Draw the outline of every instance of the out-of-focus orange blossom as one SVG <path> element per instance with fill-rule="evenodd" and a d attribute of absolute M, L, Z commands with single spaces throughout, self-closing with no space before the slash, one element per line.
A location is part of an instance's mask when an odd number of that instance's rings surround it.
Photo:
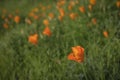
<path fill-rule="evenodd" d="M 15 22 L 18 23 L 20 22 L 20 16 L 15 16 L 14 19 Z"/>
<path fill-rule="evenodd" d="M 38 34 L 32 34 L 34 35 L 30 35 L 28 38 L 28 41 L 33 44 L 36 45 L 38 42 Z"/>
<path fill-rule="evenodd" d="M 43 30 L 43 34 L 49 36 L 51 36 L 51 31 L 49 27 L 48 26 L 44 28 L 46 29 Z"/>
<path fill-rule="evenodd" d="M 79 9 L 79 10 L 81 13 L 85 13 L 85 9 L 84 6 L 80 6 Z"/>

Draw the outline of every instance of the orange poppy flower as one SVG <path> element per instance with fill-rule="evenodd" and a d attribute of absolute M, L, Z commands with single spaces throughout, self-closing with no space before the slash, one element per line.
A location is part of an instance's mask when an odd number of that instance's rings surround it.
<path fill-rule="evenodd" d="M 57 3 L 57 7 L 59 8 L 65 4 L 67 2 L 64 0 L 59 1 Z"/>
<path fill-rule="evenodd" d="M 72 51 L 74 51 L 68 55 L 68 59 L 71 60 L 73 60 L 77 62 L 83 62 L 84 60 L 84 48 L 83 48 L 80 46 L 74 46 L 76 47 L 72 47 Z"/>
<path fill-rule="evenodd" d="M 59 8 L 59 12 L 62 17 L 66 14 L 65 13 L 63 9 L 61 8 Z"/>
<path fill-rule="evenodd" d="M 96 18 L 92 18 L 92 22 L 95 26 L 97 23 L 97 19 Z"/>
<path fill-rule="evenodd" d="M 67 2 L 64 0 L 62 0 L 60 1 L 61 5 L 63 5 Z"/>
<path fill-rule="evenodd" d="M 8 24 L 6 23 L 4 23 L 3 26 L 5 29 L 8 29 Z"/>
<path fill-rule="evenodd" d="M 34 35 L 30 35 L 28 38 L 28 41 L 33 44 L 36 45 L 38 42 L 38 34 L 32 34 Z"/>
<path fill-rule="evenodd" d="M 104 38 L 105 36 L 107 39 L 108 35 L 108 32 L 107 31 L 103 31 Z"/>
<path fill-rule="evenodd" d="M 51 18 L 49 19 L 53 19 L 54 18 L 54 14 L 53 13 L 49 13 L 48 16 Z"/>
<path fill-rule="evenodd" d="M 51 32 L 49 27 L 46 27 L 43 32 L 44 35 L 51 36 Z"/>
<path fill-rule="evenodd" d="M 74 20 L 76 18 L 77 14 L 76 13 L 72 13 L 69 15 L 72 20 Z"/>
<path fill-rule="evenodd" d="M 96 0 L 89 0 L 89 1 L 91 5 L 95 5 L 96 4 Z"/>
<path fill-rule="evenodd" d="M 116 4 L 117 7 L 120 8 L 120 1 L 117 1 Z"/>
<path fill-rule="evenodd" d="M 46 18 L 44 21 L 43 19 L 43 24 L 46 26 L 50 25 L 49 24 L 49 22 Z"/>
<path fill-rule="evenodd" d="M 68 6 L 68 10 L 72 10 L 73 6 L 75 6 L 75 1 L 70 1 L 69 5 Z"/>
<path fill-rule="evenodd" d="M 20 17 L 19 16 L 15 16 L 14 19 L 15 22 L 18 23 L 20 22 Z"/>
<path fill-rule="evenodd" d="M 69 4 L 69 5 L 74 6 L 75 6 L 76 3 L 74 3 L 76 2 L 71 0 Z M 77 1 L 78 0 L 76 0 L 76 1 Z"/>
<path fill-rule="evenodd" d="M 85 13 L 85 10 L 84 6 L 80 6 L 79 9 L 80 12 Z"/>

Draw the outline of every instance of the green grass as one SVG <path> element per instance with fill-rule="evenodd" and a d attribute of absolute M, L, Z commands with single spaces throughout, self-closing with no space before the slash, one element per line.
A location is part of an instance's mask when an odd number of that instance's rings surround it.
<path fill-rule="evenodd" d="M 86 9 L 88 4 L 88 0 L 81 0 L 80 4 L 75 5 L 74 9 L 71 12 L 77 12 L 79 16 L 75 21 L 71 20 L 67 14 L 62 22 L 57 19 L 58 14 L 58 10 L 56 8 L 56 4 L 55 0 L 46 2 L 42 1 L 41 3 L 45 6 L 52 4 L 52 9 L 50 9 L 44 12 L 39 8 L 40 12 L 38 14 L 42 13 L 42 12 L 47 14 L 52 11 L 55 15 L 55 19 L 51 20 L 50 22 L 50 26 L 49 26 L 53 34 L 49 37 L 43 35 L 42 32 L 45 26 L 42 24 L 43 20 L 48 18 L 47 16 L 43 17 L 40 18 L 40 20 L 36 20 L 32 19 L 32 23 L 33 24 L 29 25 L 24 22 L 24 19 L 28 17 L 28 13 L 35 7 L 37 7 L 40 3 L 41 2 L 39 1 L 34 2 L 34 5 L 27 0 L 21 0 L 21 2 L 16 0 L 14 1 L 8 1 L 6 0 L 0 3 L 1 7 L 7 9 L 8 13 L 12 13 L 15 15 L 17 15 L 13 12 L 17 9 L 19 9 L 22 20 L 19 24 L 15 24 L 12 19 L 10 22 L 9 29 L 4 29 L 2 25 L 5 21 L 2 19 L 0 19 L 0 54 L 0 80 L 120 80 L 120 37 L 119 39 L 120 30 L 119 25 L 120 27 L 119 10 L 115 4 L 116 1 L 109 2 L 109 0 L 103 1 L 105 0 L 99 0 L 94 8 L 92 12 L 90 12 L 87 10 L 85 14 L 80 13 L 78 9 L 79 5 L 85 5 Z M 76 46 L 78 45 L 84 47 L 85 51 L 85 59 L 83 63 L 76 63 L 78 62 L 68 60 L 67 57 L 71 51 L 71 47 Z M 28 42 L 28 36 L 34 33 L 38 33 L 39 37 L 39 40 L 37 45 L 32 45 L 32 44 Z M 86 24 L 90 23 L 92 18 L 96 18 L 97 19 L 97 23 L 96 25 L 92 24 L 89 26 Z M 103 36 L 103 30 L 107 30 L 109 34 L 108 39 Z M 67 1 L 64 7 L 66 13 L 70 13 L 67 9 L 68 2 Z M 88 13 L 92 15 L 88 17 Z M 14 6 L 13 4 L 20 4 Z"/>

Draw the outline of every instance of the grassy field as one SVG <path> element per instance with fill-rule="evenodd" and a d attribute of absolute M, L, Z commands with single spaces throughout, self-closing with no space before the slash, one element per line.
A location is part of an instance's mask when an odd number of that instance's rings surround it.
<path fill-rule="evenodd" d="M 110 0 L 112 1 L 106 0 L 19 0 L 21 1 L 15 0 L 1 0 L 0 3 L 0 80 L 120 80 L 120 0 Z M 74 60 L 70 60 L 67 56 L 74 50 L 72 49 L 77 46 L 81 46 L 84 50 L 84 57 L 82 57 L 83 61 L 78 62 Z M 31 39 L 30 39 L 33 35 L 38 35 Z M 50 29 L 45 32 L 46 27 Z"/>

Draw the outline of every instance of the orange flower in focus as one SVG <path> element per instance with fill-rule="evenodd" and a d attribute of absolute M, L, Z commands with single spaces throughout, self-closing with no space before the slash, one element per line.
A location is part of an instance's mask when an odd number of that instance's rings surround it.
<path fill-rule="evenodd" d="M 85 9 L 84 6 L 80 6 L 82 7 L 79 7 L 79 11 L 83 13 L 85 13 Z"/>
<path fill-rule="evenodd" d="M 46 26 L 50 25 L 49 24 L 49 22 L 46 18 L 44 21 L 43 19 L 43 24 Z"/>
<path fill-rule="evenodd" d="M 48 15 L 52 20 L 54 18 L 54 14 L 53 13 L 49 13 Z"/>
<path fill-rule="evenodd" d="M 8 24 L 6 23 L 4 23 L 3 26 L 5 29 L 8 29 Z"/>
<path fill-rule="evenodd" d="M 30 35 L 28 38 L 28 41 L 33 44 L 36 45 L 38 42 L 38 34 L 32 34 L 34 35 Z"/>
<path fill-rule="evenodd" d="M 95 5 L 96 4 L 96 0 L 89 0 L 89 1 L 91 5 Z"/>
<path fill-rule="evenodd" d="M 97 23 L 97 22 L 96 18 L 92 18 L 92 22 L 95 26 Z"/>
<path fill-rule="evenodd" d="M 83 62 L 84 60 L 84 48 L 83 48 L 80 46 L 74 46 L 76 47 L 72 47 L 72 51 L 74 51 L 68 55 L 68 59 L 71 60 L 73 60 L 77 62 Z"/>
<path fill-rule="evenodd" d="M 108 35 L 108 32 L 107 31 L 103 31 L 104 38 L 105 36 L 107 39 Z"/>
<path fill-rule="evenodd" d="M 15 22 L 18 23 L 20 22 L 20 17 L 19 16 L 15 16 L 14 19 Z"/>
<path fill-rule="evenodd" d="M 76 18 L 77 14 L 73 13 L 71 13 L 70 16 L 71 19 L 74 20 Z"/>
<path fill-rule="evenodd" d="M 50 31 L 49 27 L 46 27 L 43 32 L 44 35 L 50 36 L 51 35 L 51 31 Z"/>
<path fill-rule="evenodd" d="M 117 1 L 116 4 L 117 7 L 120 8 L 120 1 Z"/>

